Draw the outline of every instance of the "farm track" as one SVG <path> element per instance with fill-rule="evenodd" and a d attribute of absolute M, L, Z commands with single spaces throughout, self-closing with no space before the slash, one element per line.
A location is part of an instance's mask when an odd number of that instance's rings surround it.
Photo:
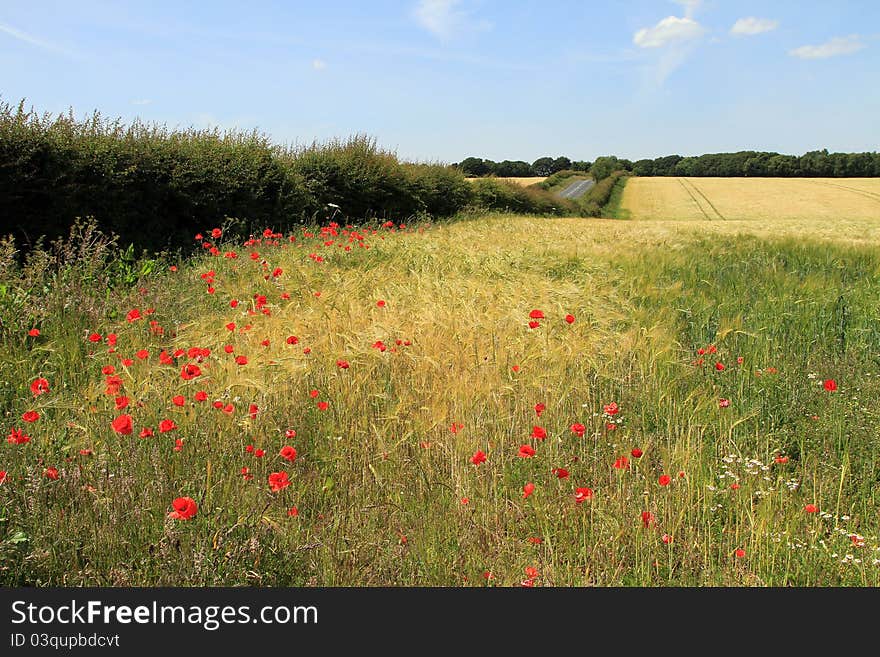
<path fill-rule="evenodd" d="M 712 209 L 715 214 L 722 220 L 726 220 L 726 217 L 720 212 L 706 195 L 700 189 L 696 184 L 691 181 L 688 181 L 693 188 L 706 202 Z"/>
<path fill-rule="evenodd" d="M 824 181 L 815 181 L 821 184 L 830 187 L 844 190 L 852 192 L 869 199 L 880 202 L 880 194 L 867 190 L 863 190 L 839 184 L 832 183 Z"/>
<path fill-rule="evenodd" d="M 707 213 L 694 194 L 685 184 L 684 179 L 680 178 L 679 177 L 678 181 L 682 188 L 685 190 L 706 220 L 711 221 L 711 217 Z"/>

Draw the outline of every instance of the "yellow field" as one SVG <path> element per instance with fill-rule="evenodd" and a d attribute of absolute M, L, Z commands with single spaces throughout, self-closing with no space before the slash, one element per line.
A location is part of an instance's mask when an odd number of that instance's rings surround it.
<path fill-rule="evenodd" d="M 634 177 L 629 179 L 624 190 L 621 208 L 633 219 L 713 220 L 756 220 L 760 221 L 832 219 L 839 220 L 880 219 L 880 178 L 742 178 Z"/>

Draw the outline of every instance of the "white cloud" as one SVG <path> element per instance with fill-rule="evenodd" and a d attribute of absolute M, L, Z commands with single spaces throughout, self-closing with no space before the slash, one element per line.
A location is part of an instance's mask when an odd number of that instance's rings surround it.
<path fill-rule="evenodd" d="M 312 68 L 318 71 L 326 69 L 327 65 L 326 61 L 317 58 L 312 61 Z"/>
<path fill-rule="evenodd" d="M 690 18 L 700 6 L 702 4 L 702 0 L 673 0 L 678 4 L 684 7 L 685 11 L 685 17 Z"/>
<path fill-rule="evenodd" d="M 779 23 L 775 20 L 769 19 L 750 17 L 738 19 L 731 28 L 730 33 L 734 35 L 755 35 L 771 31 L 777 28 Z"/>
<path fill-rule="evenodd" d="M 864 48 L 865 44 L 861 42 L 859 35 L 850 35 L 846 37 L 835 37 L 824 43 L 819 45 L 807 45 L 799 47 L 789 51 L 790 55 L 803 59 L 821 59 L 854 53 Z"/>
<path fill-rule="evenodd" d="M 33 36 L 27 33 L 5 24 L 0 23 L 0 32 L 8 35 L 18 40 L 40 48 L 66 54 L 70 54 L 65 50 L 55 44 Z"/>
<path fill-rule="evenodd" d="M 136 99 L 131 101 L 131 104 L 137 106 L 143 106 L 151 104 L 153 102 L 152 99 Z"/>
<path fill-rule="evenodd" d="M 461 0 L 420 0 L 413 11 L 414 18 L 422 27 L 441 39 L 449 39 L 468 31 L 479 31 L 489 29 L 492 25 L 486 21 L 476 21 L 472 19 L 469 12 L 460 8 Z"/>
<path fill-rule="evenodd" d="M 680 17 L 670 16 L 663 19 L 653 27 L 638 30 L 633 37 L 634 44 L 643 48 L 654 48 L 689 41 L 701 36 L 705 30 L 700 24 L 688 17 Z"/>

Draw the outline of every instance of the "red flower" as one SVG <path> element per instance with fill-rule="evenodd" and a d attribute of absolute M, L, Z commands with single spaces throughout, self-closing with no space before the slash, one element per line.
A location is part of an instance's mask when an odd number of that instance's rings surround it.
<path fill-rule="evenodd" d="M 774 458 L 774 462 L 778 464 L 784 464 L 788 462 L 790 458 L 786 455 L 779 455 Z"/>
<path fill-rule="evenodd" d="M 199 376 L 203 373 L 197 365 L 193 364 L 188 364 L 182 367 L 180 377 L 185 380 L 190 380 Z"/>
<path fill-rule="evenodd" d="M 655 524 L 655 517 L 653 513 L 647 511 L 643 511 L 641 515 L 641 520 L 644 527 L 647 528 L 653 524 Z"/>
<path fill-rule="evenodd" d="M 580 487 L 575 489 L 575 499 L 576 503 L 581 503 L 593 497 L 594 493 L 592 489 L 587 487 Z"/>
<path fill-rule="evenodd" d="M 7 476 L 7 472 L 5 471 L 0 471 L 0 484 L 3 484 L 6 480 Z"/>
<path fill-rule="evenodd" d="M 829 392 L 833 392 L 837 390 L 837 385 L 835 379 L 828 379 L 823 382 L 823 386 L 825 390 Z"/>
<path fill-rule="evenodd" d="M 203 402 L 207 400 L 207 393 L 204 391 L 199 391 L 195 393 L 194 399 L 199 402 Z"/>
<path fill-rule="evenodd" d="M 619 469 L 629 469 L 630 465 L 629 460 L 626 456 L 622 456 L 617 458 L 614 464 L 614 468 Z"/>
<path fill-rule="evenodd" d="M 181 406 L 180 407 L 184 406 L 186 401 L 184 396 L 180 395 L 179 395 L 172 397 L 172 403 L 177 406 Z"/>
<path fill-rule="evenodd" d="M 542 441 L 546 439 L 547 435 L 546 430 L 539 426 L 533 426 L 533 430 L 531 436 L 531 437 Z"/>
<path fill-rule="evenodd" d="M 290 508 L 287 512 L 288 517 L 296 517 L 300 514 L 296 506 Z"/>
<path fill-rule="evenodd" d="M 272 492 L 277 492 L 290 485 L 288 474 L 282 471 L 283 472 L 275 472 L 270 474 L 268 478 L 269 485 Z"/>
<path fill-rule="evenodd" d="M 175 445 L 173 449 L 173 450 L 178 452 L 182 451 L 183 445 L 183 440 L 178 438 L 179 439 L 175 439 Z"/>
<path fill-rule="evenodd" d="M 611 403 L 603 406 L 603 410 L 606 415 L 613 416 L 619 413 L 619 405 L 615 402 L 611 402 Z"/>
<path fill-rule="evenodd" d="M 49 392 L 49 385 L 48 381 L 44 378 L 36 378 L 30 385 L 30 389 L 34 396 L 38 396 L 44 393 Z"/>
<path fill-rule="evenodd" d="M 252 420 L 256 419 L 257 413 L 258 415 L 259 410 L 258 406 L 255 404 L 250 404 L 249 409 L 249 415 Z"/>
<path fill-rule="evenodd" d="M 123 414 L 115 418 L 111 423 L 113 430 L 117 433 L 123 435 L 128 435 L 132 433 L 133 428 L 131 415 Z"/>
<path fill-rule="evenodd" d="M 570 426 L 570 430 L 574 433 L 579 437 L 583 437 L 585 432 L 586 427 L 580 423 L 575 423 Z"/>
<path fill-rule="evenodd" d="M 115 398 L 115 406 L 116 410 L 121 410 L 125 408 L 129 405 L 129 398 L 126 396 L 120 396 Z"/>
<path fill-rule="evenodd" d="M 660 486 L 666 486 L 670 483 L 671 479 L 672 478 L 668 475 L 664 474 L 659 477 L 658 482 Z"/>
<path fill-rule="evenodd" d="M 381 299 L 376 302 L 376 306 L 382 308 L 386 306 L 386 301 Z"/>
<path fill-rule="evenodd" d="M 725 368 L 724 364 L 720 362 L 716 362 L 715 367 L 716 370 L 719 371 L 723 371 L 726 369 Z"/>
<path fill-rule="evenodd" d="M 538 417 L 541 417 L 542 414 L 546 408 L 545 404 L 541 403 L 537 403 L 534 407 L 534 409 Z"/>
<path fill-rule="evenodd" d="M 12 427 L 7 437 L 7 442 L 10 444 L 24 444 L 28 443 L 31 439 L 29 436 L 25 435 L 23 431 Z"/>
<path fill-rule="evenodd" d="M 211 232 L 211 237 L 214 239 L 218 239 L 220 238 L 222 234 L 222 230 L 219 228 L 213 228 Z"/>
<path fill-rule="evenodd" d="M 311 390 L 310 393 L 309 393 L 312 398 L 317 398 L 319 395 L 319 391 L 317 390 Z"/>
<path fill-rule="evenodd" d="M 479 465 L 487 461 L 487 455 L 481 450 L 476 451 L 469 461 L 475 465 Z"/>
<path fill-rule="evenodd" d="M 565 321 L 569 324 L 573 324 L 575 322 L 575 318 L 572 314 L 567 314 L 565 317 Z"/>
<path fill-rule="evenodd" d="M 145 349 L 138 350 L 135 355 L 138 359 L 143 360 L 147 359 L 149 356 L 149 351 Z"/>
<path fill-rule="evenodd" d="M 289 439 L 295 438 L 297 434 L 295 430 L 293 429 L 289 429 L 285 431 L 285 437 Z"/>
<path fill-rule="evenodd" d="M 57 480 L 59 477 L 59 471 L 54 467 L 49 467 L 44 470 L 45 477 L 51 480 Z"/>
<path fill-rule="evenodd" d="M 449 428 L 449 429 L 451 433 L 455 434 L 462 429 L 463 429 L 464 425 L 462 424 L 456 423 L 452 423 Z"/>
<path fill-rule="evenodd" d="M 534 492 L 535 488 L 535 484 L 529 481 L 523 488 L 523 499 L 527 498 Z"/>
<path fill-rule="evenodd" d="M 725 398 L 721 398 L 718 403 L 720 408 L 726 408 L 730 406 L 730 402 L 729 400 Z"/>
<path fill-rule="evenodd" d="M 139 437 L 142 438 L 150 437 L 154 435 L 154 432 L 152 428 L 143 428 L 139 434 Z"/>
<path fill-rule="evenodd" d="M 230 322 L 225 325 L 225 327 L 230 331 L 234 331 L 236 327 L 236 325 L 234 322 Z"/>
<path fill-rule="evenodd" d="M 223 347 L 225 353 L 230 354 L 234 352 L 234 346 L 230 344 L 228 344 Z"/>
<path fill-rule="evenodd" d="M 254 450 L 254 456 L 257 458 L 261 458 L 265 455 L 265 451 L 261 448 L 258 448 Z"/>
<path fill-rule="evenodd" d="M 518 452 L 518 456 L 522 458 L 529 458 L 533 457 L 536 453 L 532 447 L 528 445 L 521 445 Z"/>
<path fill-rule="evenodd" d="M 31 410 L 26 412 L 22 416 L 22 420 L 26 422 L 31 423 L 36 421 L 40 418 L 40 414 L 35 411 Z"/>
<path fill-rule="evenodd" d="M 246 356 L 242 355 L 235 357 L 235 363 L 241 366 L 248 364 L 248 360 Z"/>
<path fill-rule="evenodd" d="M 350 366 L 349 362 L 345 360 L 337 360 L 336 364 L 339 368 L 344 369 L 348 369 Z"/>
<path fill-rule="evenodd" d="M 544 313 L 541 310 L 535 309 L 529 313 L 529 317 L 532 319 L 544 319 L 545 317 Z"/>
<path fill-rule="evenodd" d="M 463 497 L 460 499 L 460 503 L 463 505 L 465 505 L 469 504 L 469 498 L 467 497 Z"/>
<path fill-rule="evenodd" d="M 286 339 L 286 343 L 290 345 L 294 345 L 298 344 L 299 340 L 296 336 L 290 336 Z"/>
<path fill-rule="evenodd" d="M 280 452 L 280 456 L 290 462 L 294 462 L 297 457 L 297 453 L 296 449 L 291 446 L 284 446 Z"/>
<path fill-rule="evenodd" d="M 521 369 L 519 365 L 515 365 L 511 368 L 514 373 L 518 373 L 520 370 Z"/>
<path fill-rule="evenodd" d="M 249 480 L 253 479 L 254 474 L 251 474 L 248 467 L 242 467 L 240 471 L 241 474 L 246 481 Z"/>
<path fill-rule="evenodd" d="M 640 458 L 643 454 L 643 450 L 639 449 L 641 448 L 636 447 L 631 450 L 631 456 L 634 458 Z"/>
<path fill-rule="evenodd" d="M 560 479 L 564 479 L 569 477 L 569 471 L 563 468 L 554 468 L 551 472 Z"/>
<path fill-rule="evenodd" d="M 743 548 L 739 548 L 735 550 L 735 556 L 738 558 L 742 558 L 746 556 L 746 552 Z"/>
<path fill-rule="evenodd" d="M 33 328 L 29 330 L 28 335 L 32 337 L 38 337 L 40 334 L 40 330 L 36 328 Z"/>
<path fill-rule="evenodd" d="M 167 419 L 162 419 L 159 424 L 159 432 L 164 433 L 172 431 L 178 428 L 173 420 Z"/>
<path fill-rule="evenodd" d="M 101 373 L 105 375 L 111 375 L 115 373 L 115 367 L 111 365 L 106 365 L 108 366 L 104 366 L 101 370 Z"/>
<path fill-rule="evenodd" d="M 805 506 L 804 509 L 806 512 L 811 514 L 813 513 L 817 513 L 819 510 L 818 506 L 814 504 L 810 503 Z"/>
<path fill-rule="evenodd" d="M 139 309 L 136 308 L 129 311 L 126 316 L 127 321 L 130 323 L 142 318 L 141 314 Z"/>
<path fill-rule="evenodd" d="M 321 411 L 325 411 L 329 408 L 329 403 L 325 401 L 321 401 L 317 402 L 317 408 Z"/>
<path fill-rule="evenodd" d="M 89 335 L 88 340 L 93 343 L 97 343 L 102 341 L 102 336 L 97 333 L 93 333 Z"/>
<path fill-rule="evenodd" d="M 174 510 L 168 514 L 170 518 L 183 520 L 187 520 L 193 518 L 199 509 L 196 503 L 192 498 L 186 497 L 179 497 L 173 500 L 172 505 Z"/>
<path fill-rule="evenodd" d="M 532 320 L 534 321 L 528 321 L 528 325 L 530 329 L 534 329 L 540 326 L 540 322 Z"/>
<path fill-rule="evenodd" d="M 673 537 L 667 533 L 664 533 L 661 538 L 662 542 L 667 545 L 672 543 L 673 539 Z"/>

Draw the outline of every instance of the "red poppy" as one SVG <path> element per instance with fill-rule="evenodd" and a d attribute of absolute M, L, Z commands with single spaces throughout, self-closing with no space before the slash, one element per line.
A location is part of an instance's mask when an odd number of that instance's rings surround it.
<path fill-rule="evenodd" d="M 819 510 L 818 506 L 814 504 L 810 503 L 805 506 L 804 509 L 807 513 L 817 513 Z"/>
<path fill-rule="evenodd" d="M 294 345 L 298 344 L 299 340 L 296 336 L 291 335 L 286 339 L 286 343 L 290 345 Z"/>
<path fill-rule="evenodd" d="M 230 344 L 228 344 L 223 347 L 225 353 L 230 354 L 234 352 L 234 346 Z"/>
<path fill-rule="evenodd" d="M 379 350 L 381 352 L 385 352 L 387 348 L 383 341 L 379 340 L 372 344 L 372 347 Z"/>
<path fill-rule="evenodd" d="M 317 402 L 317 408 L 321 411 L 325 411 L 329 408 L 329 403 L 325 401 L 321 401 Z"/>
<path fill-rule="evenodd" d="M 33 395 L 36 396 L 49 392 L 49 385 L 48 381 L 44 378 L 36 378 L 30 385 L 30 389 Z"/>
<path fill-rule="evenodd" d="M 246 356 L 242 355 L 235 357 L 235 363 L 241 366 L 248 364 L 248 360 Z"/>
<path fill-rule="evenodd" d="M 575 491 L 575 499 L 576 503 L 581 503 L 593 497 L 594 493 L 592 489 L 588 487 L 578 487 Z"/>
<path fill-rule="evenodd" d="M 629 460 L 626 456 L 618 457 L 614 463 L 614 468 L 619 469 L 629 469 L 630 465 Z"/>
<path fill-rule="evenodd" d="M 186 401 L 185 397 L 181 395 L 177 395 L 172 398 L 172 403 L 177 406 L 181 407 L 185 405 Z"/>
<path fill-rule="evenodd" d="M 611 402 L 611 403 L 603 406 L 603 411 L 606 415 L 613 416 L 619 413 L 619 405 L 615 402 Z"/>
<path fill-rule="evenodd" d="M 531 434 L 531 437 L 542 441 L 546 439 L 547 433 L 545 429 L 539 426 L 533 426 L 533 430 Z"/>
<path fill-rule="evenodd" d="M 265 455 L 265 451 L 261 448 L 258 448 L 254 450 L 254 456 L 257 458 L 261 458 Z"/>
<path fill-rule="evenodd" d="M 203 402 L 207 400 L 207 393 L 204 391 L 199 391 L 194 394 L 194 399 L 199 402 Z"/>
<path fill-rule="evenodd" d="M 461 499 L 460 497 L 460 502 L 462 505 L 466 505 L 469 504 L 469 498 L 467 497 L 462 497 Z"/>
<path fill-rule="evenodd" d="M 178 438 L 179 439 L 175 439 L 175 445 L 173 449 L 173 450 L 178 452 L 182 451 L 183 445 L 183 440 Z"/>
<path fill-rule="evenodd" d="M 93 333 L 89 335 L 88 340 L 93 343 L 97 343 L 102 341 L 102 336 L 97 333 Z"/>
<path fill-rule="evenodd" d="M 269 485 L 272 492 L 277 492 L 290 485 L 288 474 L 282 471 L 283 472 L 275 472 L 270 474 L 268 478 Z"/>
<path fill-rule="evenodd" d="M 569 324 L 573 324 L 575 322 L 575 318 L 572 314 L 567 314 L 565 317 L 565 321 Z"/>
<path fill-rule="evenodd" d="M 259 411 L 258 405 L 254 404 L 250 404 L 248 411 L 249 415 L 252 420 L 255 419 Z"/>
<path fill-rule="evenodd" d="M 31 423 L 36 421 L 40 418 L 40 414 L 35 411 L 31 410 L 26 412 L 22 416 L 22 420 L 26 422 Z"/>
<path fill-rule="evenodd" d="M 671 479 L 672 478 L 668 475 L 665 474 L 660 476 L 658 480 L 658 484 L 661 486 L 666 486 L 670 483 Z"/>
<path fill-rule="evenodd" d="M 386 301 L 381 299 L 376 302 L 376 306 L 382 308 L 386 306 Z"/>
<path fill-rule="evenodd" d="M 525 573 L 528 578 L 533 579 L 540 577 L 538 570 L 533 567 L 525 567 Z"/>
<path fill-rule="evenodd" d="M 284 446 L 280 452 L 280 456 L 290 462 L 294 462 L 297 457 L 297 453 L 296 449 L 291 446 Z"/>
<path fill-rule="evenodd" d="M 643 450 L 637 447 L 631 450 L 631 456 L 634 458 L 640 458 L 643 454 Z"/>
<path fill-rule="evenodd" d="M 40 334 L 40 330 L 36 328 L 33 328 L 29 330 L 28 335 L 32 337 L 38 337 Z"/>
<path fill-rule="evenodd" d="M 583 437 L 585 432 L 586 427 L 580 423 L 575 423 L 570 426 L 570 430 L 574 433 L 579 437 Z"/>
<path fill-rule="evenodd" d="M 231 403 L 227 403 L 227 404 L 223 406 L 221 410 L 225 413 L 229 415 L 233 414 L 234 412 L 234 405 Z"/>
<path fill-rule="evenodd" d="M 168 514 L 170 518 L 184 520 L 188 520 L 194 517 L 198 511 L 198 507 L 196 503 L 192 498 L 186 497 L 179 497 L 173 500 L 172 505 L 174 510 Z"/>
<path fill-rule="evenodd" d="M 230 331 L 234 331 L 236 327 L 236 325 L 234 322 L 230 322 L 225 325 L 225 327 Z"/>
<path fill-rule="evenodd" d="M 535 488 L 535 484 L 529 481 L 523 488 L 523 499 L 527 498 L 534 492 Z"/>
<path fill-rule="evenodd" d="M 643 511 L 641 515 L 641 520 L 644 527 L 647 528 L 655 523 L 655 517 L 653 513 L 647 511 Z"/>
<path fill-rule="evenodd" d="M 555 468 L 550 472 L 560 479 L 564 479 L 569 477 L 569 471 L 563 468 Z"/>
<path fill-rule="evenodd" d="M 113 430 L 117 433 L 123 435 L 128 435 L 132 433 L 133 428 L 131 415 L 123 414 L 115 418 L 111 423 Z"/>
<path fill-rule="evenodd" d="M 527 445 L 521 445 L 518 452 L 518 456 L 522 458 L 530 458 L 534 456 L 537 452 L 531 446 Z"/>
<path fill-rule="evenodd" d="M 311 390 L 310 393 L 309 393 L 312 398 L 315 398 L 319 396 L 319 391 L 317 390 Z"/>
<path fill-rule="evenodd" d="M 538 417 L 541 417 L 542 414 L 546 408 L 545 404 L 541 403 L 537 403 L 534 407 L 534 409 Z"/>
<path fill-rule="evenodd" d="M 774 458 L 774 462 L 778 464 L 783 464 L 788 463 L 789 459 L 790 458 L 786 455 L 779 455 Z"/>
<path fill-rule="evenodd" d="M 23 431 L 12 427 L 7 437 L 7 442 L 10 444 L 24 444 L 28 443 L 31 439 L 29 436 L 25 435 Z"/>
<path fill-rule="evenodd" d="M 116 410 L 121 410 L 128 407 L 130 401 L 127 396 L 120 396 L 115 398 L 115 406 Z"/>
<path fill-rule="evenodd" d="M 725 370 L 725 366 L 724 364 L 720 362 L 716 362 L 715 367 L 716 371 L 723 371 Z"/>
<path fill-rule="evenodd" d="M 213 228 L 211 232 L 211 237 L 214 239 L 218 239 L 220 238 L 222 234 L 222 230 L 219 228 Z"/>
<path fill-rule="evenodd" d="M 528 325 L 530 329 L 534 329 L 540 326 L 540 322 L 532 320 L 534 321 L 528 321 Z"/>
<path fill-rule="evenodd" d="M 107 365 L 107 366 L 102 367 L 101 372 L 102 374 L 107 375 L 111 375 L 115 373 L 115 367 L 111 365 Z"/>
<path fill-rule="evenodd" d="M 155 434 L 152 428 L 143 428 L 139 434 L 140 439 L 141 438 L 151 437 Z"/>
<path fill-rule="evenodd" d="M 253 479 L 254 474 L 251 474 L 248 467 L 242 467 L 240 471 L 240 473 L 246 481 L 249 480 Z"/>
<path fill-rule="evenodd" d="M 746 552 L 743 548 L 739 548 L 735 550 L 735 556 L 738 558 L 742 558 L 746 556 Z"/>
<path fill-rule="evenodd" d="M 463 430 L 464 425 L 459 423 L 452 423 L 449 428 L 450 432 L 454 434 L 457 434 L 462 428 Z"/>
<path fill-rule="evenodd" d="M 664 533 L 661 538 L 662 542 L 667 545 L 672 543 L 673 542 L 673 538 L 670 534 Z"/>
<path fill-rule="evenodd" d="M 180 375 L 182 379 L 187 380 L 191 380 L 196 377 L 201 376 L 202 372 L 198 366 L 194 364 L 188 364 L 182 367 Z"/>
<path fill-rule="evenodd" d="M 59 472 L 57 468 L 53 467 L 49 467 L 44 470 L 44 476 L 51 480 L 57 480 L 59 477 Z"/>
<path fill-rule="evenodd" d="M 149 351 L 145 349 L 138 350 L 135 355 L 138 359 L 143 360 L 147 359 L 149 356 Z"/>
<path fill-rule="evenodd" d="M 6 480 L 7 476 L 7 472 L 5 471 L 0 471 L 0 485 L 2 485 Z"/>
<path fill-rule="evenodd" d="M 289 439 L 295 438 L 297 434 L 295 430 L 293 429 L 289 429 L 285 431 L 285 436 Z"/>
<path fill-rule="evenodd" d="M 131 323 L 137 320 L 142 318 L 141 314 L 139 309 L 136 308 L 131 310 L 126 314 L 126 318 L 129 323 Z"/>
<path fill-rule="evenodd" d="M 172 431 L 178 428 L 173 420 L 167 419 L 162 419 L 159 424 L 159 432 L 164 433 Z"/>
<path fill-rule="evenodd" d="M 518 373 L 520 370 L 521 369 L 519 365 L 515 365 L 511 368 L 514 373 Z"/>
<path fill-rule="evenodd" d="M 287 512 L 288 517 L 296 517 L 300 514 L 296 506 L 290 508 Z"/>
<path fill-rule="evenodd" d="M 730 402 L 729 400 L 725 398 L 721 398 L 718 403 L 720 408 L 726 408 L 730 406 Z"/>
<path fill-rule="evenodd" d="M 535 309 L 529 313 L 529 317 L 532 319 L 544 319 L 545 317 L 544 313 L 541 310 Z"/>
<path fill-rule="evenodd" d="M 469 461 L 475 465 L 479 465 L 487 461 L 487 455 L 481 450 L 476 451 Z"/>
<path fill-rule="evenodd" d="M 337 360 L 336 365 L 341 369 L 348 369 L 350 366 L 349 362 L 345 360 Z"/>
<path fill-rule="evenodd" d="M 828 379 L 823 382 L 823 386 L 825 390 L 829 392 L 833 392 L 837 390 L 837 385 L 835 379 Z"/>

